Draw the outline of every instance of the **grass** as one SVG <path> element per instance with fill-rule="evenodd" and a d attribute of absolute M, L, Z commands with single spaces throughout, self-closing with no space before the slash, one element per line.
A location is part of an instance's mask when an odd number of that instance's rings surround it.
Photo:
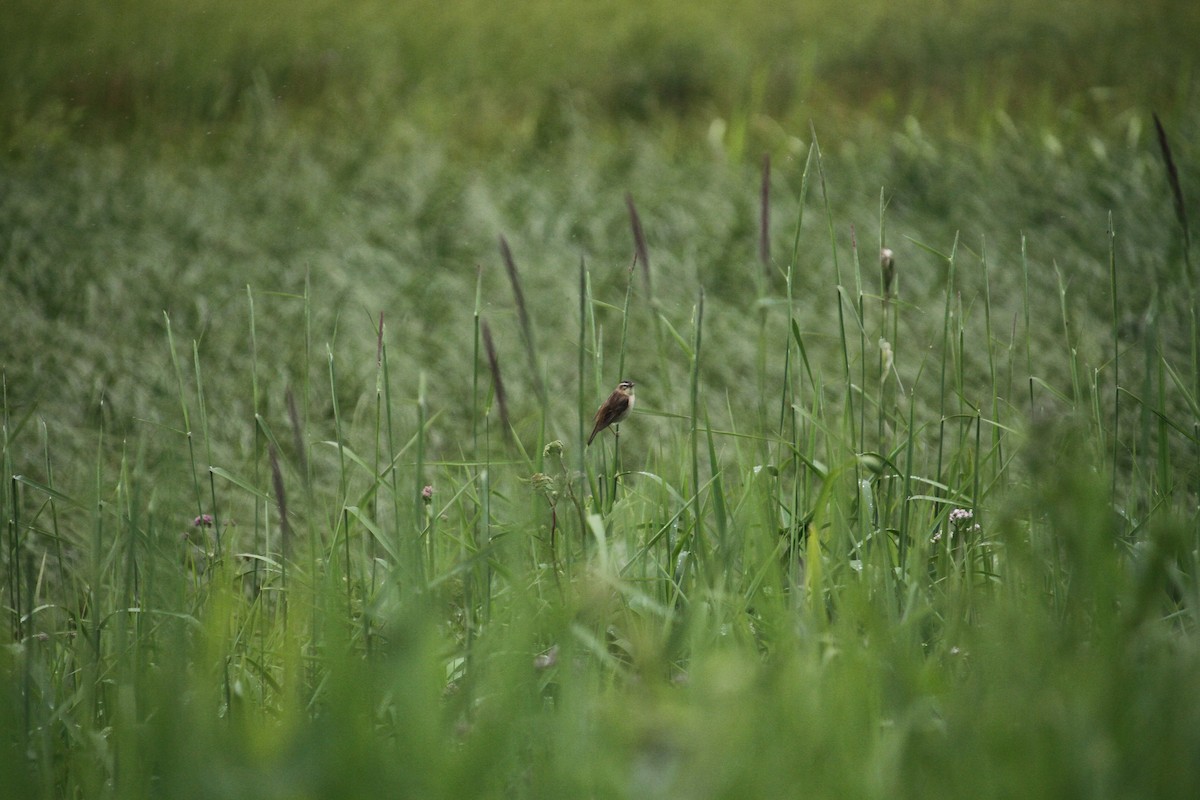
<path fill-rule="evenodd" d="M 777 4 L 642 2 L 520 2 L 499 10 L 486 3 L 386 2 L 359 0 L 349 7 L 326 0 L 306 0 L 254 12 L 228 0 L 195 2 L 130 0 L 88 9 L 15 0 L 0 27 L 4 81 L 0 86 L 0 142 L 8 152 L 35 149 L 48 139 L 89 137 L 106 132 L 175 141 L 192 128 L 215 137 L 240 120 L 270 118 L 281 107 L 337 132 L 348 127 L 389 129 L 398 116 L 472 146 L 505 148 L 515 136 L 556 143 L 581 118 L 707 126 L 718 119 L 731 154 L 752 159 L 815 117 L 840 138 L 871 119 L 882 136 L 914 115 L 923 125 L 986 144 L 1022 122 L 1087 134 L 1095 124 L 1136 105 L 1161 111 L 1188 106 L 1196 71 L 1189 34 L 1200 24 L 1194 5 L 1184 0 L 1161 0 L 1135 7 L 1117 0 L 1074 0 L 1051 7 L 1035 2 L 913 0 L 857 3 L 851 13 L 832 0 Z"/>
<path fill-rule="evenodd" d="M 158 71 L 100 25 L 98 54 L 66 50 L 7 84 L 0 259 L 3 646 L 0 650 L 0 769 L 12 797 L 416 797 L 1191 796 L 1200 777 L 1198 389 L 1188 211 L 1197 205 L 1187 70 L 1163 95 L 1169 169 L 1145 108 L 1128 104 L 1142 73 L 1127 67 L 1169 33 L 1130 10 L 1039 30 L 1064 37 L 1089 72 L 1110 56 L 1074 47 L 1128 30 L 1111 95 L 1083 110 L 1088 92 L 1033 57 L 1011 62 L 984 3 L 946 27 L 870 6 L 852 23 L 830 23 L 809 66 L 810 89 L 786 99 L 779 62 L 752 64 L 747 44 L 785 36 L 748 11 L 728 50 L 699 48 L 722 18 L 702 6 L 677 19 L 676 48 L 660 47 L 671 4 L 650 4 L 622 38 L 593 40 L 533 2 L 523 31 L 479 25 L 446 46 L 482 50 L 437 71 L 428 55 L 380 45 L 402 12 L 321 25 L 323 5 L 303 3 L 286 22 L 245 21 L 246 46 L 207 32 L 222 16 L 205 5 Z M 294 94 L 253 93 L 289 81 L 288 64 L 361 32 L 366 44 Z M 620 431 L 582 447 L 596 406 L 623 376 L 637 381 L 638 407 Z M 140 99 L 125 115 L 67 79 L 101 56 Z M 406 58 L 405 120 L 386 102 L 348 132 L 329 121 L 385 93 L 388 58 Z M 471 69 L 469 97 L 485 97 L 476 134 L 427 104 Z M 535 65 L 555 24 L 580 64 L 559 63 L 568 101 Z M 22 52 L 50 58 L 45 31 L 82 36 L 92 21 L 51 11 Z M 1004 80 L 944 77 L 974 49 L 1026 99 L 1000 102 Z M 802 104 L 841 87 L 860 100 L 798 124 Z M 692 53 L 699 88 L 676 108 L 667 75 Z M 649 71 L 641 101 L 613 101 L 637 68 Z M 466 10 L 412 6 L 443 27 L 459 25 Z M 597 66 L 641 50 L 667 60 L 634 59 L 625 78 Z M 865 72 L 911 72 L 891 98 Z M 531 42 L 528 60 L 498 67 L 518 33 Z M 195 45 L 207 41 L 217 70 L 196 66 Z M 1014 14 L 1034 28 L 1044 12 L 1024 4 Z M 896 253 L 890 292 L 877 254 Z M 239 72 L 239 46 L 263 59 Z M 6 24 L 35 25 L 25 8 Z"/>
<path fill-rule="evenodd" d="M 6 597 L 10 621 L 7 759 L 27 795 L 363 795 L 386 788 L 416 795 L 774 795 L 800 784 L 819 794 L 1032 793 L 1147 791 L 1181 795 L 1192 782 L 1195 571 L 1194 481 L 1184 415 L 1112 441 L 1108 354 L 1071 325 L 1076 295 L 1006 297 L 1014 282 L 993 278 L 973 295 L 966 278 L 986 264 L 952 241 L 945 258 L 893 241 L 908 260 L 942 268 L 941 298 L 921 298 L 901 260 L 898 295 L 883 306 L 870 259 L 839 236 L 836 172 L 814 148 L 799 177 L 809 193 L 794 252 L 763 296 L 764 375 L 754 377 L 754 325 L 732 291 L 699 293 L 704 263 L 685 285 L 667 246 L 651 244 L 656 296 L 645 296 L 627 262 L 555 272 L 526 267 L 526 323 L 511 314 L 498 250 L 480 275 L 480 302 L 464 302 L 424 337 L 398 312 L 341 314 L 352 305 L 326 273 L 275 293 L 251 286 L 241 299 L 168 313 L 133 374 L 150 398 L 113 392 L 114 403 L 162 403 L 128 428 L 92 419 L 92 455 L 63 463 L 49 407 L 68 427 L 70 403 L 47 393 L 35 408 L 18 368 L 6 368 Z M 619 479 L 610 495 L 611 436 L 581 454 L 580 428 L 619 358 L 653 376 L 639 381 L 643 411 L 625 424 Z M 475 319 L 492 322 L 512 404 L 510 436 L 495 408 L 494 378 L 478 348 L 422 350 L 439 337 L 470 343 Z M 1188 368 L 1156 348 L 1147 376 L 1157 410 L 1188 399 L 1187 384 L 1163 379 Z M 513 246 L 512 264 L 539 262 L 535 239 L 525 232 Z M 628 216 L 618 194 L 610 225 L 629 254 Z M 777 191 L 774 219 L 800 218 L 800 202 Z M 754 226 L 739 270 L 757 270 Z M 471 296 L 469 271 L 452 279 L 460 302 Z M 543 406 L 532 369 L 545 375 L 551 402 Z M 891 237 L 907 227 L 897 213 L 886 219 Z M 575 286 L 581 301 L 551 300 Z M 1107 268 L 1099 236 L 1096 275 Z M 756 175 L 742 177 L 754 203 Z M 645 210 L 647 240 L 659 230 Z"/>

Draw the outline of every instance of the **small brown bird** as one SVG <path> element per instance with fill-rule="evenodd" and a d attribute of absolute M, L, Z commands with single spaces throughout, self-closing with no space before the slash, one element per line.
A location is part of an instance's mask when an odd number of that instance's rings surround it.
<path fill-rule="evenodd" d="M 634 405 L 634 382 L 627 380 L 622 380 L 617 387 L 597 411 L 595 417 L 594 427 L 587 441 L 589 446 L 599 432 L 610 426 L 618 423 L 627 417 Z"/>

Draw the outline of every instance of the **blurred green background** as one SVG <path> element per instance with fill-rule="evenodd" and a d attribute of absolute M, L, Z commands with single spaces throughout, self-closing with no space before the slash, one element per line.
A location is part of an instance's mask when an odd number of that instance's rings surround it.
<path fill-rule="evenodd" d="M 887 240 L 898 251 L 915 334 L 935 336 L 945 256 L 959 235 L 975 266 L 958 272 L 969 302 L 987 288 L 997 324 L 1013 326 L 1030 302 L 1037 355 L 1067 342 L 1099 365 L 1114 309 L 1108 290 L 1106 216 L 1115 214 L 1119 324 L 1131 346 L 1148 327 L 1161 327 L 1169 353 L 1190 348 L 1180 235 L 1150 118 L 1157 111 L 1172 134 L 1189 207 L 1196 208 L 1198 4 L 1182 0 L 1061 2 L 799 2 L 795 3 L 447 2 L 109 2 L 88 4 L 11 0 L 0 18 L 0 271 L 4 365 L 17 418 L 52 418 L 73 457 L 89 452 L 95 423 L 120 436 L 173 417 L 177 387 L 163 344 L 165 311 L 183 340 L 224 365 L 208 390 L 238 418 L 247 402 L 248 292 L 267 292 L 256 307 L 264 343 L 305 325 L 349 363 L 346 394 L 369 390 L 374 321 L 382 310 L 401 347 L 396 375 L 436 369 L 433 389 L 450 420 L 466 420 L 475 266 L 483 265 L 483 293 L 502 353 L 520 350 L 511 294 L 497 258 L 496 237 L 507 235 L 526 274 L 530 306 L 544 342 L 575 336 L 559 305 L 580 256 L 595 264 L 597 294 L 615 304 L 630 251 L 625 193 L 637 198 L 649 236 L 661 308 L 683 326 L 701 284 L 733 313 L 714 317 L 724 354 L 705 367 L 707 386 L 751 406 L 759 392 L 738 373 L 757 358 L 742 326 L 765 292 L 779 294 L 787 256 L 796 244 L 801 317 L 819 332 L 814 358 L 839 359 L 827 331 L 835 256 L 818 224 L 795 231 L 803 161 L 815 137 L 832 160 L 828 199 L 837 247 Z M 765 287 L 745 277 L 756 269 L 761 158 L 773 159 L 773 275 Z M 288 384 L 326 379 L 297 346 L 275 344 L 277 361 L 263 377 L 265 402 L 278 404 Z M 573 354 L 549 351 L 547 375 L 574 374 Z M 218 432 L 216 452 L 241 457 L 244 439 Z M 632 344 L 636 364 L 656 361 L 653 343 L 639 334 Z M 1049 364 L 1038 372 L 1061 392 L 1072 376 Z M 986 374 L 982 350 L 962 354 L 969 374 Z M 658 377 L 664 386 L 686 374 L 685 365 L 668 364 Z M 611 348 L 618 320 L 601 308 Z M 674 414 L 681 399 L 660 395 L 660 409 Z M 529 421 L 534 408 L 519 395 L 516 415 Z M 308 280 L 317 303 L 298 304 Z"/>
<path fill-rule="evenodd" d="M 387 123 L 399 115 L 471 140 L 508 141 L 532 121 L 562 113 L 563 104 L 588 118 L 614 122 L 727 119 L 740 112 L 763 116 L 786 128 L 815 119 L 825 126 L 869 121 L 885 130 L 909 113 L 940 129 L 977 134 L 1007 119 L 1094 125 L 1132 107 L 1171 112 L 1194 98 L 1195 42 L 1200 12 L 1187 0 L 1071 0 L 839 2 L 713 3 L 519 0 L 511 3 L 298 0 L 289 4 L 118 0 L 91 4 L 11 0 L 0 23 L 1 105 L 7 138 L 34 120 L 71 131 L 202 128 L 261 111 L 261 103 L 278 103 L 337 124 Z"/>
<path fill-rule="evenodd" d="M 759 389 L 743 380 L 736 365 L 754 363 L 753 342 L 739 333 L 762 288 L 778 294 L 787 255 L 799 243 L 798 287 L 803 318 L 818 332 L 829 323 L 833 254 L 819 225 L 795 231 L 803 160 L 815 134 L 831 161 L 830 203 L 840 247 L 881 239 L 881 188 L 905 293 L 924 315 L 941 290 L 945 255 L 959 233 L 976 264 L 991 256 L 993 316 L 1007 326 L 1023 314 L 1020 235 L 1028 235 L 1036 354 L 1058 346 L 1068 312 L 1073 346 L 1099 362 L 1110 319 L 1105 215 L 1115 213 L 1122 328 L 1136 341 L 1159 297 L 1170 311 L 1160 324 L 1173 353 L 1189 349 L 1177 227 L 1149 116 L 1156 110 L 1172 133 L 1191 207 L 1196 207 L 1198 5 L 1190 2 L 825 2 L 782 3 L 458 2 L 111 2 L 88 4 L 12 0 L 0 17 L 0 183 L 0 320 L 10 404 L 19 418 L 53 418 L 68 453 L 88 454 L 96 422 L 119 436 L 173 417 L 177 387 L 163 345 L 165 311 L 183 340 L 224 364 L 208 391 L 237 418 L 247 402 L 248 290 L 268 293 L 256 307 L 264 343 L 306 324 L 348 362 L 347 394 L 369 389 L 373 321 L 382 310 L 401 347 L 396 375 L 436 369 L 434 388 L 451 420 L 466 420 L 474 266 L 484 265 L 484 295 L 502 353 L 520 349 L 511 296 L 497 256 L 497 236 L 508 235 L 527 276 L 530 305 L 545 342 L 574 336 L 558 305 L 580 256 L 599 266 L 597 293 L 616 303 L 630 250 L 625 192 L 637 198 L 651 245 L 661 308 L 684 325 L 698 284 L 737 313 L 715 317 L 724 354 L 706 367 L 710 390 L 753 406 Z M 773 158 L 773 278 L 765 288 L 746 278 L 756 261 L 760 169 L 763 155 Z M 279 403 L 289 382 L 326 380 L 296 347 L 276 345 L 277 363 L 263 378 L 266 403 Z M 574 374 L 573 354 L 549 351 L 548 375 Z M 986 287 L 978 267 L 959 271 L 969 299 Z M 243 439 L 219 432 L 217 453 L 244 454 Z M 639 334 L 632 344 L 637 363 L 653 362 L 653 343 Z M 308 307 L 274 294 L 301 295 L 308 279 L 318 301 Z M 1050 366 L 1039 371 L 1061 391 L 1070 376 Z M 974 375 L 987 371 L 979 350 L 962 356 Z M 687 370 L 676 363 L 658 377 L 664 386 Z M 937 311 L 913 328 L 934 336 Z M 813 357 L 839 358 L 821 337 Z M 679 399 L 660 395 L 660 409 L 674 413 Z"/>

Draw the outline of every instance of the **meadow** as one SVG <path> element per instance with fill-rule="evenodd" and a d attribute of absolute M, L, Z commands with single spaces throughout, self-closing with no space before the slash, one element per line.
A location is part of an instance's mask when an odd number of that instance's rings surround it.
<path fill-rule="evenodd" d="M 1200 205 L 1195 41 L 1200 13 L 1191 3 L 862 2 L 848 15 L 840 4 L 518 3 L 186 3 L 125 0 L 93 8 L 15 1 L 0 23 L 0 307 L 1 515 L 0 798 L 630 797 L 1192 797 L 1200 778 L 1200 345 L 1190 215 Z M 622 377 L 636 381 L 636 412 L 585 447 L 596 408 Z"/>

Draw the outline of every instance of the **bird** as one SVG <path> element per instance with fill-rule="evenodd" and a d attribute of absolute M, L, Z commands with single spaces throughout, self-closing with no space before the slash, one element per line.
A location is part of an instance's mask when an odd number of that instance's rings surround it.
<path fill-rule="evenodd" d="M 610 426 L 618 423 L 627 417 L 635 402 L 634 391 L 634 383 L 629 380 L 622 380 L 596 412 L 593 429 L 587 441 L 587 445 L 590 445 L 599 432 Z"/>

